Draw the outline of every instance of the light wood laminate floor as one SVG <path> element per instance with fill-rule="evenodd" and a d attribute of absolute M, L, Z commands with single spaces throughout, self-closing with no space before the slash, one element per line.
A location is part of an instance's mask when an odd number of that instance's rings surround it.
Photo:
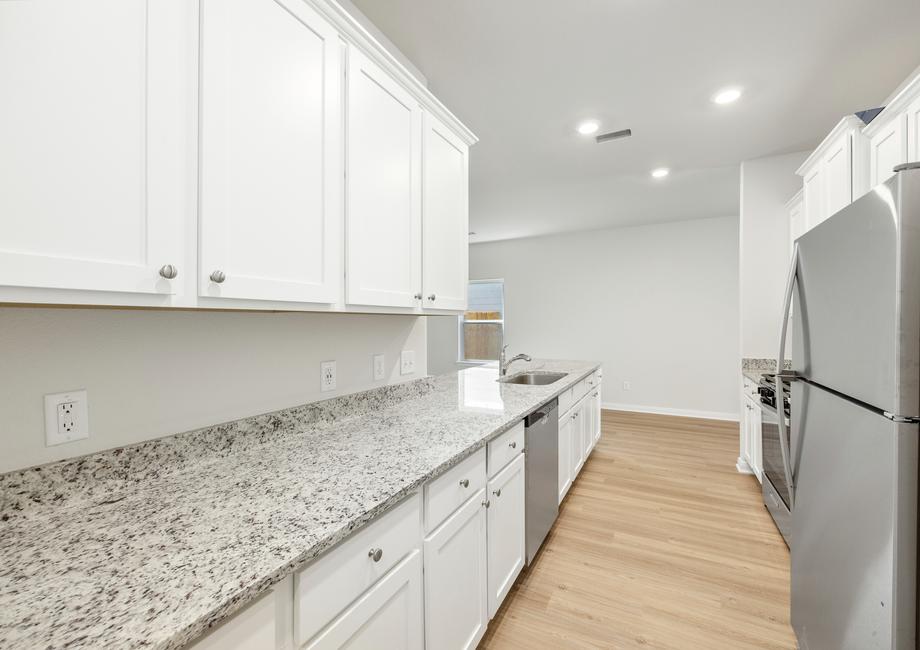
<path fill-rule="evenodd" d="M 492 622 L 480 647 L 491 649 L 557 648 L 784 649 L 796 648 L 789 622 L 789 553 L 762 504 L 759 484 L 753 476 L 737 474 L 738 424 L 729 422 L 604 411 L 602 438 L 561 507 L 559 517 L 534 565 L 524 572 Z"/>

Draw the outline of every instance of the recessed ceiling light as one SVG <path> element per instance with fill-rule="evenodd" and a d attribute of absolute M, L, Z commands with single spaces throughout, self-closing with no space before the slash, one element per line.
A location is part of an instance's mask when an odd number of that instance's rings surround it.
<path fill-rule="evenodd" d="M 593 134 L 597 132 L 599 128 L 599 123 L 594 120 L 589 120 L 581 123 L 577 126 L 577 130 L 580 134 L 585 135 L 589 135 Z"/>
<path fill-rule="evenodd" d="M 655 178 L 663 178 L 669 175 L 670 172 L 668 168 L 658 168 L 651 171 L 651 176 Z"/>
<path fill-rule="evenodd" d="M 733 103 L 741 97 L 742 91 L 738 88 L 730 88 L 726 89 L 723 89 L 713 96 L 712 101 L 717 104 L 722 105 Z"/>

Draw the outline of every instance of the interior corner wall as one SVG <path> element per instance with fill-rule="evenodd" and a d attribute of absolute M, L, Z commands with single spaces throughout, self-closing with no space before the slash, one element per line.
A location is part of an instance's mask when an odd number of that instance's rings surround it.
<path fill-rule="evenodd" d="M 537 357 L 596 360 L 604 364 L 603 400 L 605 407 L 737 419 L 738 283 L 738 220 L 733 216 L 476 244 L 470 247 L 470 279 L 505 279 L 505 339 L 512 354 L 524 352 Z"/>

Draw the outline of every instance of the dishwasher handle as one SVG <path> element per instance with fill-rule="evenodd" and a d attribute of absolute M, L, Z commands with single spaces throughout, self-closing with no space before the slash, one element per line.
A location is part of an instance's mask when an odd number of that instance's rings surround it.
<path fill-rule="evenodd" d="M 539 425 L 545 422 L 550 416 L 555 414 L 558 408 L 558 399 L 554 397 L 554 399 L 541 406 L 537 409 L 525 417 L 525 427 L 530 427 Z"/>

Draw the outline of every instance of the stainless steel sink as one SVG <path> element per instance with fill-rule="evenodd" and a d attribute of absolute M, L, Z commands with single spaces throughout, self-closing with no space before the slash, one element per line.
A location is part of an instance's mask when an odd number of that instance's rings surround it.
<path fill-rule="evenodd" d="M 567 373 L 543 371 L 532 371 L 528 372 L 522 372 L 511 376 L 501 377 L 498 381 L 502 383 L 529 385 L 547 385 L 555 382 L 566 376 Z"/>

